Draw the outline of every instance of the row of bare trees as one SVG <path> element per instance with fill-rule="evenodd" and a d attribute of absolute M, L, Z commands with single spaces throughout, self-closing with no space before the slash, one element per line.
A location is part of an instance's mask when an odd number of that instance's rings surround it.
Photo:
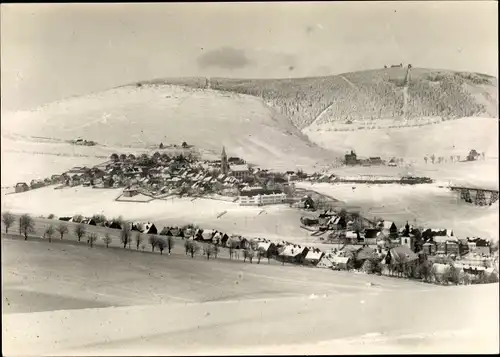
<path fill-rule="evenodd" d="M 138 251 L 144 239 L 140 232 L 131 230 L 131 225 L 125 223 L 120 233 L 120 240 L 124 248 L 130 247 L 133 240 Z M 153 252 L 157 247 L 161 254 L 167 248 L 169 255 L 175 243 L 174 237 L 163 238 L 154 235 L 150 235 L 148 241 Z M 57 224 L 50 224 L 45 227 L 43 233 L 43 237 L 48 238 L 49 244 L 53 238 L 57 233 L 62 241 L 65 234 L 69 233 L 69 229 L 67 223 L 63 221 Z M 97 232 L 89 232 L 86 224 L 79 223 L 74 226 L 73 232 L 79 243 L 85 236 L 87 239 L 87 243 L 92 247 L 99 238 Z M 26 241 L 29 235 L 35 233 L 35 223 L 33 218 L 29 214 L 24 214 L 19 219 L 19 234 L 24 236 Z M 2 220 L 5 229 L 5 233 L 8 234 L 10 228 L 12 227 L 16 220 L 15 216 L 9 212 L 2 212 Z M 106 231 L 102 237 L 103 244 L 108 248 L 112 241 L 111 235 Z"/>

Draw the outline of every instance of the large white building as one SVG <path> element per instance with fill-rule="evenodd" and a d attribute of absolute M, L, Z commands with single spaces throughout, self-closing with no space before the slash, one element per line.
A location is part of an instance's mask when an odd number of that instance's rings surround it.
<path fill-rule="evenodd" d="M 243 206 L 258 206 L 274 204 L 280 204 L 285 203 L 286 195 L 279 191 L 269 191 L 265 189 L 261 188 L 250 188 L 241 190 L 239 197 L 239 204 Z"/>

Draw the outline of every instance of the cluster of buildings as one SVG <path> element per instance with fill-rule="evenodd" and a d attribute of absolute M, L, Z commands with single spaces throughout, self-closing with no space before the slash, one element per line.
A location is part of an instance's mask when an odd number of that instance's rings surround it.
<path fill-rule="evenodd" d="M 223 146 L 220 160 L 201 160 L 192 151 L 173 154 L 156 152 L 151 156 L 144 154 L 139 156 L 122 154 L 112 154 L 109 161 L 91 168 L 87 167 L 75 167 L 59 175 L 54 175 L 44 180 L 33 180 L 30 186 L 21 182 L 16 185 L 16 192 L 21 192 L 49 185 L 59 185 L 59 188 L 80 186 L 98 188 L 123 188 L 123 197 L 132 197 L 140 193 L 155 197 L 171 194 L 192 195 L 201 195 L 209 193 L 215 193 L 225 196 L 239 197 L 240 205 L 253 205 L 257 206 L 284 203 L 287 197 L 293 190 L 293 186 L 290 182 L 298 178 L 294 172 L 280 173 L 273 173 L 268 170 L 251 168 L 244 160 L 238 157 L 228 157 Z"/>
<path fill-rule="evenodd" d="M 350 216 L 330 210 L 320 214 L 318 218 L 308 222 L 325 226 L 338 233 L 340 246 L 324 252 L 319 248 L 282 240 L 273 241 L 265 238 L 245 237 L 214 230 L 206 230 L 192 226 L 176 227 L 164 227 L 161 231 L 151 222 L 129 222 L 131 230 L 150 235 L 174 236 L 231 249 L 238 256 L 240 251 L 253 252 L 252 257 L 275 259 L 280 262 L 306 265 L 337 270 L 364 269 L 367 261 L 376 261 L 389 265 L 393 262 L 412 264 L 425 258 L 431 261 L 438 258 L 444 258 L 454 262 L 454 266 L 474 274 L 489 270 L 498 269 L 498 256 L 493 255 L 490 241 L 479 238 L 456 239 L 453 231 L 448 229 L 425 229 L 421 231 L 407 224 L 399 229 L 394 222 L 382 220 L 374 223 L 371 228 L 355 229 L 356 221 Z M 61 217 L 62 220 L 117 229 L 122 229 L 123 222 L 105 221 L 97 223 L 94 218 L 78 217 Z"/>
<path fill-rule="evenodd" d="M 309 219 L 301 219 L 302 225 L 313 227 L 323 235 L 320 239 L 326 239 L 331 243 L 345 244 L 343 246 L 366 246 L 384 250 L 400 247 L 404 247 L 407 251 L 417 254 L 423 254 L 429 257 L 435 257 L 448 258 L 465 266 L 479 267 L 480 270 L 491 266 L 493 260 L 490 241 L 482 238 L 457 238 L 452 229 L 433 229 L 429 228 L 421 230 L 406 223 L 404 227 L 398 228 L 394 222 L 383 220 L 372 222 L 358 215 L 354 216 L 346 212 L 337 212 L 332 209 L 319 214 L 317 218 Z"/>

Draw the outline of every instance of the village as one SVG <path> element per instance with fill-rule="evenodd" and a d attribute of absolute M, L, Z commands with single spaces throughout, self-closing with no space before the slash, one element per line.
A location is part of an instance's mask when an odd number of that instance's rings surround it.
<path fill-rule="evenodd" d="M 451 229 L 442 229 L 415 227 L 407 223 L 398 227 L 397 223 L 381 219 L 374 221 L 363 217 L 358 213 L 332 207 L 330 197 L 315 197 L 304 190 L 296 189 L 294 182 L 301 180 L 315 182 L 345 182 L 334 175 L 316 174 L 309 175 L 301 171 L 280 173 L 253 167 L 238 157 L 228 157 L 224 146 L 219 160 L 202 160 L 192 148 L 175 154 L 157 151 L 151 156 L 145 154 L 138 156 L 113 154 L 107 162 L 92 168 L 74 168 L 59 175 L 54 175 L 44 180 L 33 180 L 29 186 L 25 183 L 17 183 L 16 193 L 49 185 L 56 185 L 55 189 L 62 189 L 81 185 L 98 189 L 122 189 L 118 198 L 130 200 L 139 195 L 155 198 L 164 198 L 172 195 L 194 197 L 217 195 L 227 197 L 243 206 L 257 206 L 287 204 L 297 209 L 309 212 L 309 217 L 303 217 L 297 223 L 310 235 L 319 239 L 325 249 L 284 241 L 274 241 L 265 238 L 245 237 L 233 233 L 205 230 L 194 226 L 157 228 L 154 223 L 126 223 L 121 220 L 106 220 L 101 217 L 60 217 L 59 220 L 85 225 L 101 226 L 126 231 L 136 231 L 146 235 L 179 237 L 189 242 L 199 242 L 205 244 L 205 249 L 186 242 L 186 253 L 203 252 L 208 258 L 213 250 L 218 251 L 219 247 L 229 249 L 231 257 L 241 251 L 243 256 L 251 262 L 253 257 L 273 259 L 283 263 L 315 266 L 319 268 L 355 270 L 378 274 L 396 274 L 410 278 L 421 278 L 427 281 L 434 271 L 443 276 L 434 279 L 460 283 L 471 281 L 495 281 L 498 276 L 498 247 L 485 239 L 476 237 L 458 238 Z M 430 182 L 428 178 L 414 178 L 409 184 Z M 129 237 L 124 243 L 124 247 L 131 242 Z M 375 164 L 381 164 L 382 160 L 378 157 Z"/>

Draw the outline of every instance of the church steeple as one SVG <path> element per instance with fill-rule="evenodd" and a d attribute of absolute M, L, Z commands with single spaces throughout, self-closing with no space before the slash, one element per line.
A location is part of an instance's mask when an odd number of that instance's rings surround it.
<path fill-rule="evenodd" d="M 221 169 L 223 174 L 227 174 L 229 170 L 227 156 L 225 151 L 225 147 L 223 145 L 221 156 Z"/>

